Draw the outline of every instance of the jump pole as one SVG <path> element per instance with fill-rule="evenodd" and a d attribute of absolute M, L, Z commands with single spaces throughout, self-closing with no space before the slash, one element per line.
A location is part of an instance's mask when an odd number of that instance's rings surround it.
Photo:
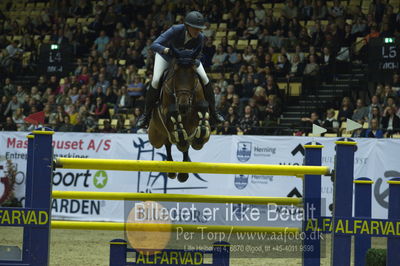
<path fill-rule="evenodd" d="M 283 205 L 298 205 L 303 204 L 303 200 L 300 198 L 278 197 L 245 196 L 208 195 L 173 194 L 153 193 L 136 193 L 114 192 L 101 192 L 79 191 L 53 191 L 52 194 L 53 199 L 81 199 L 106 200 L 148 201 L 149 200 L 155 201 L 174 202 L 219 203 L 257 204 L 262 205 L 272 204 Z"/>
<path fill-rule="evenodd" d="M 302 261 L 303 265 L 312 266 L 320 266 L 320 240 L 319 235 L 315 239 L 315 232 L 306 230 L 307 223 L 310 219 L 318 221 L 321 216 L 321 175 L 305 175 L 303 182 L 303 199 L 304 203 L 303 206 L 304 216 L 302 228 L 305 235 L 303 242 L 303 246 Z M 322 160 L 322 151 L 323 145 L 313 144 L 305 144 L 305 165 L 310 166 L 321 166 Z M 304 248 L 309 247 L 311 248 Z"/>
<path fill-rule="evenodd" d="M 389 185 L 389 199 L 388 216 L 388 220 L 400 220 L 400 178 L 394 178 L 388 181 Z M 400 236 L 388 236 L 387 241 L 387 265 L 392 266 L 399 265 L 400 259 Z"/>
<path fill-rule="evenodd" d="M 370 178 L 362 177 L 354 180 L 354 214 L 355 218 L 371 218 L 372 212 L 372 186 L 373 182 Z M 354 266 L 362 266 L 366 265 L 366 258 L 365 256 L 367 252 L 371 247 L 371 237 L 367 235 L 354 235 Z"/>
<path fill-rule="evenodd" d="M 329 175 L 329 167 L 323 166 L 270 165 L 260 164 L 245 164 L 223 163 L 189 162 L 161 161 L 131 160 L 107 159 L 70 158 L 57 158 L 55 163 L 57 168 L 78 169 L 114 170 L 117 171 L 149 171 L 168 172 L 191 173 L 227 174 L 242 174 L 265 175 L 294 176 L 302 176 L 307 174 L 316 175 Z"/>
<path fill-rule="evenodd" d="M 333 188 L 333 213 L 332 218 L 333 228 L 336 228 L 336 220 L 343 218 L 352 217 L 353 188 L 354 172 L 354 156 L 357 143 L 353 141 L 336 141 L 335 172 Z M 331 265 L 336 266 L 350 265 L 351 257 L 351 235 L 339 235 L 332 231 L 332 242 Z"/>

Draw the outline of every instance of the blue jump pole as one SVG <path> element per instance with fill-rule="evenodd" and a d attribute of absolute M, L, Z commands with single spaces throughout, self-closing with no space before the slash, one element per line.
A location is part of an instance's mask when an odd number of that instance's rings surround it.
<path fill-rule="evenodd" d="M 319 235 L 319 231 L 307 230 L 306 231 L 307 223 L 310 219 L 316 221 L 321 217 L 321 175 L 305 175 L 303 185 L 304 218 L 303 223 L 303 231 L 305 235 L 303 242 L 303 247 L 313 247 L 311 248 L 304 249 L 303 254 L 303 265 L 312 266 L 319 266 L 320 264 L 321 248 Z M 321 166 L 322 160 L 322 151 L 323 145 L 309 144 L 305 144 L 305 165 L 314 166 Z"/>
<path fill-rule="evenodd" d="M 372 186 L 373 182 L 371 179 L 364 177 L 355 180 L 355 200 L 354 198 L 355 205 L 355 209 L 354 214 L 356 219 L 359 218 L 371 218 L 372 190 Z M 371 247 L 371 237 L 368 235 L 354 235 L 354 266 L 362 266 L 366 265 L 366 256 L 367 252 Z"/>
<path fill-rule="evenodd" d="M 34 142 L 34 134 L 30 134 L 26 137 L 28 138 L 27 159 L 26 181 L 25 184 L 25 199 L 24 208 L 32 208 L 32 202 L 33 180 L 33 172 Z M 30 241 L 31 239 L 31 227 L 24 227 L 23 232 L 23 249 L 22 256 L 23 262 L 28 263 L 32 260 L 30 258 L 31 252 L 31 245 Z"/>
<path fill-rule="evenodd" d="M 213 244 L 213 251 L 212 256 L 213 260 L 212 265 L 217 266 L 229 266 L 230 250 L 230 244 L 226 242 L 222 241 L 221 241 Z"/>
<path fill-rule="evenodd" d="M 400 219 L 400 178 L 394 178 L 388 181 L 389 185 L 389 198 L 388 219 L 389 221 L 398 220 Z M 392 266 L 399 265 L 400 259 L 400 236 L 388 236 L 387 241 L 387 265 Z"/>
<path fill-rule="evenodd" d="M 126 259 L 127 261 L 127 243 L 125 240 L 121 239 L 115 239 L 111 241 L 110 242 L 110 251 L 109 262 L 109 266 L 122 266 L 127 264 Z"/>
<path fill-rule="evenodd" d="M 50 230 L 51 218 L 51 204 L 52 182 L 52 162 L 53 158 L 52 139 L 52 135 L 54 132 L 50 129 L 43 128 L 43 130 L 33 131 L 33 143 L 31 147 L 33 149 L 32 153 L 27 153 L 32 156 L 30 163 L 27 168 L 28 172 L 30 166 L 32 170 L 31 182 L 26 182 L 31 185 L 27 189 L 28 196 L 30 193 L 30 198 L 28 202 L 32 208 L 48 209 L 48 225 L 44 227 L 31 227 L 29 235 L 30 239 L 28 242 L 29 248 L 30 265 L 37 265 L 39 266 L 48 265 L 49 255 Z M 27 254 L 25 250 L 23 254 Z M 29 144 L 30 137 L 28 141 Z"/>
<path fill-rule="evenodd" d="M 353 186 L 354 174 L 354 155 L 356 148 L 356 142 L 350 141 L 336 141 L 335 174 L 334 180 L 333 209 L 332 221 L 333 223 L 333 228 L 336 228 L 336 219 L 352 217 Z M 331 265 L 336 266 L 350 265 L 351 257 L 351 235 L 338 235 L 332 232 L 332 240 L 333 240 L 331 256 Z"/>

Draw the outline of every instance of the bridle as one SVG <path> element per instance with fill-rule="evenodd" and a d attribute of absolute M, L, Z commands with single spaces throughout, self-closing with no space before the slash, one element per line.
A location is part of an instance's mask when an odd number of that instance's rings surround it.
<path fill-rule="evenodd" d="M 171 64 L 170 70 L 172 73 L 168 75 L 163 84 L 165 92 L 171 97 L 173 98 L 176 104 L 178 96 L 183 95 L 188 95 L 189 97 L 189 105 L 192 105 L 194 97 L 195 97 L 196 90 L 200 83 L 199 78 L 194 77 L 194 83 L 191 89 L 188 89 L 176 90 L 177 86 L 176 85 L 175 71 L 173 71 L 174 68 L 177 63 L 175 59 Z M 169 82 L 172 78 L 173 80 L 172 89 L 169 85 L 168 80 Z"/>

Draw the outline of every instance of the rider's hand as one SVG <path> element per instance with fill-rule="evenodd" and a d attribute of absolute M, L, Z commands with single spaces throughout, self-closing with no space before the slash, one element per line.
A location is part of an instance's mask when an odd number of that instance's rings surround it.
<path fill-rule="evenodd" d="M 163 52 L 165 54 L 169 54 L 170 50 L 170 48 L 165 48 Z"/>

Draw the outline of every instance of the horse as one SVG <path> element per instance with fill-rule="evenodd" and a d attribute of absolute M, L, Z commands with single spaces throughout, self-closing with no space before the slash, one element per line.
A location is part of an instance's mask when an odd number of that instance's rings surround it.
<path fill-rule="evenodd" d="M 179 151 L 183 152 L 183 161 L 186 162 L 190 161 L 189 152 L 190 147 L 196 150 L 200 150 L 209 139 L 211 130 L 209 121 L 208 104 L 205 99 L 201 80 L 197 74 L 195 67 L 195 60 L 192 58 L 173 59 L 165 75 L 164 81 L 161 86 L 161 93 L 160 100 L 157 106 L 153 111 L 149 125 L 148 132 L 149 142 L 157 149 L 165 145 L 167 156 L 167 161 L 173 161 L 171 150 L 172 145 L 176 145 Z M 173 179 L 178 175 L 178 181 L 184 182 L 189 178 L 189 173 L 168 173 L 168 177 Z"/>

